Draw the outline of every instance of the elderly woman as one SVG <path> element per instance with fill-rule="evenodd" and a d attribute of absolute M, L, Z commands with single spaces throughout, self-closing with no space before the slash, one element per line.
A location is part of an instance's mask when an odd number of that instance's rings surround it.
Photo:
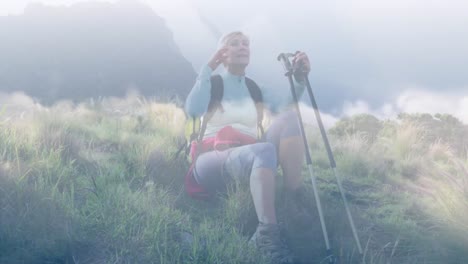
<path fill-rule="evenodd" d="M 296 197 L 298 192 L 303 191 L 300 187 L 302 183 L 301 171 L 304 159 L 304 147 L 300 133 L 297 114 L 289 108 L 293 102 L 292 95 L 288 97 L 279 97 L 271 90 L 260 88 L 265 108 L 275 115 L 272 124 L 256 143 L 219 150 L 214 150 L 202 153 L 196 159 L 193 176 L 198 184 L 211 193 L 224 191 L 227 183 L 233 179 L 248 179 L 250 183 L 250 190 L 259 223 L 256 231 L 251 239 L 252 244 L 273 258 L 274 262 L 287 263 L 291 262 L 291 254 L 280 238 L 280 234 L 275 211 L 275 178 L 278 164 L 283 169 L 284 183 L 288 197 Z M 257 139 L 257 110 L 248 90 L 245 75 L 250 59 L 250 45 L 249 38 L 241 32 L 231 32 L 220 39 L 220 47 L 206 65 L 202 68 L 197 80 L 186 101 L 185 110 L 188 115 L 194 117 L 203 116 L 207 112 L 211 94 L 211 79 L 213 71 L 217 69 L 220 64 L 224 65 L 225 71 L 221 74 L 224 90 L 221 102 L 222 108 L 217 110 L 209 120 L 206 129 L 205 138 L 214 137 L 223 127 L 230 126 L 240 133 Z M 300 52 L 292 59 L 293 65 L 300 63 L 305 75 L 311 70 L 307 54 Z M 303 76 L 295 75 L 296 93 L 300 99 L 304 91 Z"/>

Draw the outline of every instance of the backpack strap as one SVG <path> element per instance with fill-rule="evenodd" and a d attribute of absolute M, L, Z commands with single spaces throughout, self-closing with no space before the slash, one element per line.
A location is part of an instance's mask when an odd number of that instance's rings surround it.
<path fill-rule="evenodd" d="M 180 152 L 184 149 L 187 156 L 190 150 L 190 145 L 192 141 L 196 140 L 197 142 L 201 142 L 205 133 L 207 124 L 218 108 L 219 110 L 224 111 L 222 107 L 221 101 L 223 97 L 224 91 L 224 85 L 222 77 L 218 74 L 211 76 L 210 81 L 211 82 L 210 99 L 207 111 L 202 117 L 192 117 L 192 132 L 190 136 L 189 141 L 185 140 L 185 142 L 180 148 L 177 152 L 175 158 L 177 158 Z M 199 126 L 196 125 L 198 122 Z"/>
<path fill-rule="evenodd" d="M 263 136 L 264 132 L 263 125 L 262 126 L 263 118 L 263 109 L 264 111 L 263 102 L 263 98 L 262 93 L 258 85 L 251 79 L 247 77 L 245 79 L 250 95 L 253 100 L 254 101 L 257 113 L 257 123 L 258 135 L 259 139 Z"/>
<path fill-rule="evenodd" d="M 224 111 L 221 104 L 221 101 L 223 97 L 224 93 L 224 85 L 222 77 L 219 74 L 211 76 L 211 88 L 210 95 L 211 93 L 210 101 L 209 101 L 207 113 L 209 113 L 211 117 L 217 109 L 221 109 L 221 111 Z"/>

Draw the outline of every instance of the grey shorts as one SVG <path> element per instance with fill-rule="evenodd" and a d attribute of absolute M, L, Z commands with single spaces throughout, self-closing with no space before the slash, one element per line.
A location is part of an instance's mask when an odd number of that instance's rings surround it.
<path fill-rule="evenodd" d="M 225 191 L 227 183 L 234 179 L 242 180 L 249 179 L 252 170 L 258 168 L 269 168 L 276 170 L 278 163 L 278 159 L 277 155 L 281 139 L 300 135 L 300 130 L 297 116 L 294 111 L 289 111 L 283 113 L 276 117 L 260 142 L 253 144 L 232 148 L 222 151 L 212 151 L 201 154 L 197 160 L 194 169 L 194 176 L 197 182 L 210 192 L 221 192 Z"/>

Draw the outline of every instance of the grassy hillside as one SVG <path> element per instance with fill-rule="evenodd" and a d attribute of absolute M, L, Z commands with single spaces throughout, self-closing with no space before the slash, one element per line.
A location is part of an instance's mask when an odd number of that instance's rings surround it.
<path fill-rule="evenodd" d="M 190 200 L 183 191 L 183 178 L 188 165 L 182 157 L 173 157 L 180 143 L 185 118 L 182 111 L 171 104 L 158 104 L 130 96 L 127 100 L 107 99 L 97 102 L 88 102 L 75 106 L 63 103 L 50 108 L 35 105 L 24 108 L 5 106 L 0 111 L 0 263 L 265 263 L 264 259 L 246 244 L 256 225 L 256 218 L 248 187 L 239 182 L 229 190 L 230 194 L 207 202 Z M 465 263 L 468 256 L 468 159 L 467 127 L 451 116 L 411 115 L 402 114 L 397 121 L 384 121 L 365 115 L 341 120 L 328 132 L 336 158 L 339 174 L 343 181 L 364 251 L 363 257 L 358 254 L 335 181 L 318 130 L 308 127 L 310 146 L 332 248 L 342 263 Z M 312 193 L 307 201 L 313 216 L 309 219 L 288 218 L 284 209 L 280 172 L 277 199 L 279 220 L 286 226 L 288 244 L 304 263 L 325 263 L 325 247 Z M 311 189 L 309 175 L 304 167 L 304 178 L 307 188 Z"/>

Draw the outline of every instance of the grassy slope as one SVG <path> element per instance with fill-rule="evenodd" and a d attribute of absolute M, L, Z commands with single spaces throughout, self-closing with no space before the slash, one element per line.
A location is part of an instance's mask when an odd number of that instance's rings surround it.
<path fill-rule="evenodd" d="M 183 177 L 188 165 L 182 158 L 173 160 L 183 128 L 184 117 L 181 111 L 172 105 L 163 105 L 130 98 L 126 100 L 107 100 L 74 106 L 64 104 L 48 109 L 35 109 L 19 115 L 6 111 L 0 119 L 0 263 L 261 263 L 265 260 L 245 244 L 255 228 L 255 215 L 247 186 L 240 184 L 230 190 L 230 194 L 209 202 L 192 201 L 183 193 Z M 425 129 L 411 122 L 386 122 L 371 138 L 367 130 L 344 134 L 330 133 L 339 173 L 343 180 L 365 252 L 363 258 L 358 255 L 335 181 L 319 136 L 313 128 L 309 130 L 310 145 L 331 244 L 341 263 L 423 263 L 463 263 L 468 256 L 464 251 L 468 246 L 468 161 L 466 153 L 455 152 L 442 138 L 424 140 Z M 278 214 L 287 231 L 287 239 L 295 253 L 306 263 L 318 263 L 323 260 L 325 248 L 318 218 L 302 219 L 287 217 L 283 202 L 280 173 L 278 177 Z M 306 202 L 316 216 L 312 191 Z M 309 175 L 304 168 L 305 185 L 311 190 Z"/>

